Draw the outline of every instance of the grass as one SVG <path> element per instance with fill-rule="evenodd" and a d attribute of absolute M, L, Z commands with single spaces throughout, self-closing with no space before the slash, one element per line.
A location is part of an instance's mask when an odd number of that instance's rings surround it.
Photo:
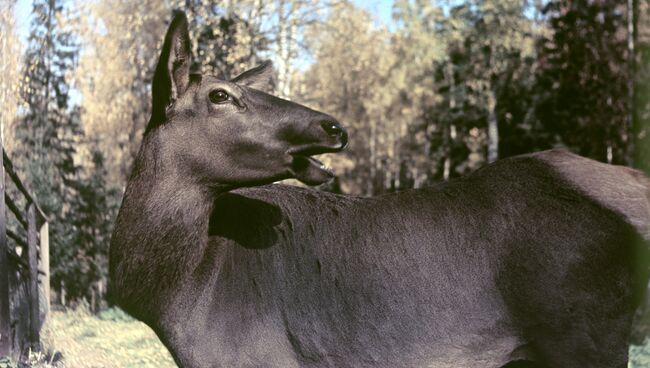
<path fill-rule="evenodd" d="M 629 363 L 628 368 L 645 368 L 650 367 L 650 338 L 646 338 L 644 345 L 632 345 L 630 348 Z"/>
<path fill-rule="evenodd" d="M 73 311 L 52 311 L 42 333 L 43 347 L 47 354 L 32 354 L 29 361 L 19 367 L 36 368 L 142 368 L 168 368 L 176 367 L 170 355 L 153 332 L 144 324 L 133 319 L 118 309 L 109 309 L 94 317 L 83 307 Z M 627 368 L 650 368 L 650 337 L 643 344 L 630 346 L 630 362 Z M 0 368 L 16 368 L 15 363 L 0 360 Z"/>
<path fill-rule="evenodd" d="M 51 313 L 42 333 L 43 347 L 52 356 L 58 352 L 61 356 L 61 364 L 54 364 L 53 367 L 96 368 L 122 367 L 127 368 L 157 368 L 176 367 L 169 353 L 151 329 L 142 323 L 133 319 L 118 309 L 110 309 L 101 313 L 97 316 L 93 316 L 84 308 L 79 308 L 75 311 L 62 312 L 57 310 Z"/>

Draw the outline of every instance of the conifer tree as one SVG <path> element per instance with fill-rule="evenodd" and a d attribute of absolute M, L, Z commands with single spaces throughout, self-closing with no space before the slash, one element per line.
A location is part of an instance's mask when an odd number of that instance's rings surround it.
<path fill-rule="evenodd" d="M 606 162 L 624 164 L 626 159 L 628 100 L 627 80 L 628 76 L 625 8 L 619 3 L 602 0 L 595 1 L 579 0 L 570 2 L 560 1 L 550 1 L 545 9 L 553 34 L 540 42 L 539 55 L 540 70 L 537 79 L 537 92 L 540 96 L 536 112 L 537 118 L 547 133 L 548 146 L 563 145 L 582 155 Z"/>
<path fill-rule="evenodd" d="M 91 154 L 89 166 L 85 168 L 83 178 L 71 184 L 77 194 L 69 203 L 70 212 L 74 214 L 68 221 L 68 225 L 72 231 L 70 238 L 71 242 L 66 249 L 66 267 L 62 270 L 60 280 L 64 281 L 70 299 L 86 298 L 88 301 L 101 299 L 106 288 L 102 286 L 107 278 L 108 262 L 108 251 L 113 222 L 117 215 L 120 193 L 118 189 L 107 183 L 107 171 L 105 167 L 103 153 L 94 150 Z"/>
<path fill-rule="evenodd" d="M 66 10 L 62 0 L 35 0 L 33 4 L 33 20 L 30 27 L 29 42 L 25 53 L 24 68 L 25 87 L 23 94 L 26 110 L 15 128 L 16 146 L 14 157 L 17 165 L 28 185 L 34 193 L 39 204 L 49 218 L 50 226 L 50 244 L 52 281 L 56 286 L 56 280 L 60 279 L 69 263 L 68 255 L 70 251 L 73 232 L 69 225 L 70 207 L 66 204 L 77 195 L 74 184 L 77 180 L 78 168 L 75 164 L 76 147 L 81 138 L 78 107 L 71 104 L 71 89 L 65 75 L 74 67 L 77 55 L 77 48 L 74 35 L 60 23 Z"/>

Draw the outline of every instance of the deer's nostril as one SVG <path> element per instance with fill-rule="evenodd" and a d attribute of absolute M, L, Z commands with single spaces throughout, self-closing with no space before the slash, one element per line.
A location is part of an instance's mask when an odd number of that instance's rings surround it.
<path fill-rule="evenodd" d="M 331 121 L 324 121 L 322 122 L 321 123 L 321 127 L 331 136 L 339 136 L 344 135 L 345 131 L 339 123 Z"/>

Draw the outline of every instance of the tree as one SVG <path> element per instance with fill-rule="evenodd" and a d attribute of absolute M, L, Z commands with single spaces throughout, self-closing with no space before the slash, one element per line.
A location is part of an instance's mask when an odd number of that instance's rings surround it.
<path fill-rule="evenodd" d="M 258 0 L 248 0 L 236 2 L 227 2 L 221 5 L 217 5 L 212 2 L 201 0 L 186 0 L 177 2 L 176 6 L 186 12 L 190 21 L 190 37 L 193 43 L 193 69 L 204 73 L 211 74 L 226 80 L 234 77 L 262 59 L 259 55 L 268 48 L 269 41 L 264 27 L 264 21 L 269 21 L 269 14 L 268 7 Z"/>
<path fill-rule="evenodd" d="M 611 163 L 626 164 L 628 137 L 628 90 L 627 83 L 628 75 L 625 9 L 618 3 L 603 0 L 597 1 L 578 0 L 570 2 L 552 1 L 548 3 L 545 10 L 553 32 L 551 37 L 542 40 L 539 45 L 539 72 L 537 76 L 537 92 L 540 98 L 536 111 L 538 121 L 548 133 L 548 146 L 563 145 L 582 155 Z"/>
<path fill-rule="evenodd" d="M 634 162 L 635 166 L 643 170 L 650 175 L 650 4 L 646 1 L 639 1 L 638 4 L 636 36 L 636 41 L 635 45 L 636 53 L 634 63 L 634 76 L 633 74 L 634 89 L 633 134 L 635 152 L 634 153 Z"/>
<path fill-rule="evenodd" d="M 525 17 L 524 13 L 526 2 L 521 0 L 502 0 L 496 1 L 478 0 L 473 4 L 477 10 L 474 21 L 474 27 L 475 31 L 468 40 L 471 44 L 473 60 L 476 66 L 472 81 L 476 91 L 482 95 L 481 102 L 486 109 L 488 138 L 487 157 L 489 162 L 495 161 L 499 156 L 499 121 L 497 112 L 498 96 L 501 89 L 507 88 L 514 70 L 520 63 L 521 59 L 532 52 L 532 43 L 529 20 Z"/>
<path fill-rule="evenodd" d="M 521 1 L 477 1 L 454 6 L 450 5 L 445 9 L 423 2 L 397 1 L 394 16 L 401 26 L 398 41 L 401 59 L 410 61 L 401 65 L 409 87 L 405 92 L 412 104 L 411 133 L 405 143 L 416 158 L 407 163 L 421 178 L 411 175 L 415 186 L 434 179 L 445 179 L 476 169 L 486 161 L 493 160 L 501 154 L 520 153 L 516 147 L 522 147 L 522 129 L 514 128 L 526 124 L 525 116 L 530 115 L 530 103 L 527 94 L 533 47 L 532 21 L 524 16 L 525 3 Z M 499 139 L 505 139 L 507 146 L 499 146 Z"/>
<path fill-rule="evenodd" d="M 70 212 L 75 215 L 68 221 L 72 234 L 66 254 L 64 270 L 55 281 L 64 282 L 66 290 L 70 299 L 79 299 L 84 298 L 95 303 L 90 304 L 95 311 L 100 300 L 104 298 L 105 284 L 107 279 L 109 243 L 113 225 L 119 207 L 120 191 L 106 182 L 107 175 L 103 154 L 95 150 L 91 155 L 91 164 L 85 168 L 83 177 L 72 183 L 77 194 L 70 202 Z"/>
<path fill-rule="evenodd" d="M 219 5 L 203 0 L 181 0 L 176 2 L 175 6 L 186 11 L 191 22 L 190 37 L 194 40 L 193 57 L 195 64 L 194 69 L 209 73 L 225 79 L 229 79 L 258 63 L 264 58 L 270 58 L 274 61 L 277 74 L 276 93 L 284 98 L 292 96 L 292 84 L 295 77 L 295 61 L 301 50 L 301 39 L 305 26 L 318 22 L 319 12 L 330 6 L 328 1 L 280 0 L 265 2 L 260 0 L 228 1 Z"/>
<path fill-rule="evenodd" d="M 345 122 L 350 132 L 351 142 L 346 152 L 328 158 L 333 165 L 345 170 L 353 160 L 355 164 L 355 172 L 345 171 L 340 179 L 344 192 L 372 194 L 384 187 L 384 179 L 379 175 L 390 163 L 386 160 L 394 156 L 393 150 L 399 134 L 404 134 L 386 113 L 394 98 L 400 98 L 392 86 L 391 69 L 396 61 L 390 41 L 390 34 L 386 29 L 373 27 L 372 19 L 368 13 L 347 2 L 342 2 L 332 7 L 326 22 L 312 24 L 307 31 L 306 40 L 310 44 L 316 61 L 307 72 L 298 93 L 299 99 L 333 115 Z"/>
<path fill-rule="evenodd" d="M 74 73 L 83 105 L 81 119 L 85 133 L 94 147 L 82 147 L 85 154 L 97 150 L 101 151 L 107 159 L 105 163 L 109 182 L 122 187 L 130 172 L 131 163 L 137 152 L 142 135 L 150 114 L 150 88 L 153 71 L 170 13 L 167 3 L 153 0 L 124 2 L 117 0 L 108 0 L 95 2 L 77 2 L 80 15 L 77 24 L 77 28 L 83 48 L 78 65 Z"/>
<path fill-rule="evenodd" d="M 54 281 L 65 273 L 66 255 L 72 245 L 70 244 L 73 234 L 69 226 L 69 218 L 70 209 L 67 205 L 76 194 L 73 184 L 77 179 L 78 168 L 75 163 L 76 147 L 81 138 L 79 119 L 79 109 L 70 103 L 70 86 L 65 73 L 73 69 L 77 56 L 77 48 L 74 35 L 63 23 L 65 8 L 61 0 L 35 0 L 33 4 L 34 19 L 30 28 L 29 42 L 25 55 L 25 88 L 23 92 L 25 111 L 15 128 L 16 145 L 15 154 L 15 161 L 28 185 L 35 194 L 37 201 L 50 220 L 52 275 Z"/>
<path fill-rule="evenodd" d="M 394 11 L 394 17 L 401 26 L 393 39 L 399 59 L 411 62 L 397 64 L 394 75 L 402 81 L 400 86 L 402 99 L 396 102 L 407 106 L 397 118 L 404 132 L 397 144 L 398 157 L 393 160 L 395 179 L 391 186 L 396 189 L 422 186 L 441 173 L 445 180 L 449 177 L 452 147 L 456 138 L 456 126 L 451 115 L 446 113 L 457 109 L 457 81 L 451 64 L 446 61 L 449 59 L 448 50 L 452 38 L 462 38 L 464 24 L 455 22 L 446 16 L 442 8 L 428 2 L 396 1 Z M 441 90 L 449 91 L 446 96 Z"/>
<path fill-rule="evenodd" d="M 18 38 L 14 28 L 15 22 L 13 15 L 15 4 L 15 0 L 0 0 L 0 9 L 4 9 L 0 14 L 0 55 L 4 55 L 0 59 L 0 139 L 3 139 L 3 146 L 8 152 L 12 152 L 14 140 L 12 134 L 12 128 L 20 99 L 21 78 L 20 73 L 20 47 Z"/>

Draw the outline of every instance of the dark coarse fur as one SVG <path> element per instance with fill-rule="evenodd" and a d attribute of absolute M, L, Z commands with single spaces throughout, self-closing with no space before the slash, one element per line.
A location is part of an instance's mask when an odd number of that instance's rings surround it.
<path fill-rule="evenodd" d="M 231 132 L 193 157 L 187 145 L 200 146 L 202 137 L 192 135 L 195 130 L 210 139 L 210 129 L 194 117 L 205 113 L 189 102 L 199 100 L 206 79 L 193 78 L 170 110 L 175 116 L 151 128 L 146 135 L 128 185 L 111 244 L 110 271 L 112 297 L 121 307 L 153 328 L 181 367 L 626 367 L 631 318 L 648 280 L 648 242 L 650 238 L 650 180 L 630 169 L 603 164 L 562 151 L 548 151 L 499 161 L 463 178 L 432 187 L 371 198 L 359 198 L 282 185 L 253 186 L 286 176 L 286 168 L 254 178 L 247 169 L 255 165 L 245 155 L 260 153 L 250 147 L 236 152 L 239 166 L 231 167 L 223 180 L 209 179 L 214 162 L 200 162 L 200 157 L 213 157 L 241 135 Z M 254 105 L 267 103 L 265 113 L 289 145 L 317 135 L 310 122 L 332 118 L 284 101 L 281 114 L 274 110 L 278 99 L 245 88 L 249 108 L 241 117 L 257 127 Z M 305 180 L 321 181 L 321 171 L 303 173 Z M 233 115 L 219 112 L 229 122 L 218 129 L 234 129 Z M 321 132 L 319 147 L 335 147 Z M 259 156 L 269 170 L 275 167 L 269 156 Z M 246 177 L 238 189 L 233 189 L 236 177 Z M 278 135 L 267 135 L 272 148 Z"/>

